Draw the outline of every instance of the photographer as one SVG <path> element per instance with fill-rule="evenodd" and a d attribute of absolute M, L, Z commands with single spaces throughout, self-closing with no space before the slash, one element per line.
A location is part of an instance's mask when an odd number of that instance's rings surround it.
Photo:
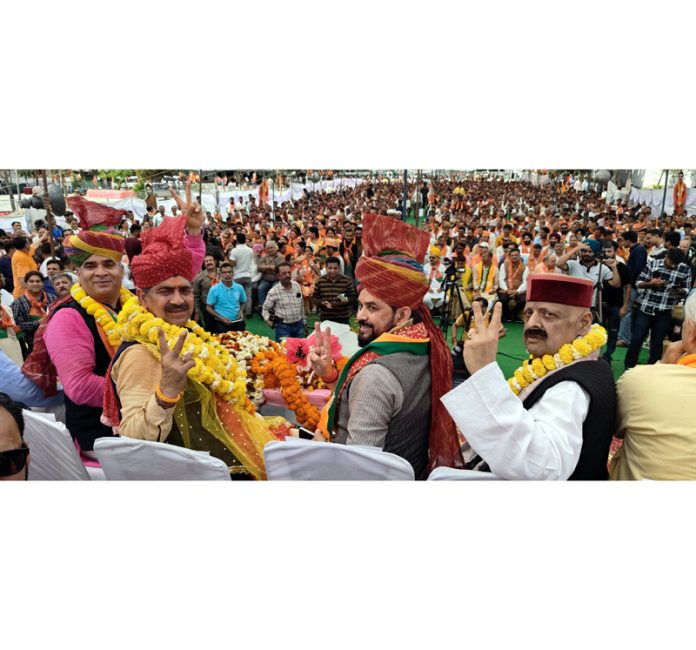
<path fill-rule="evenodd" d="M 327 320 L 350 325 L 350 317 L 356 301 L 356 294 L 352 280 L 339 272 L 340 268 L 340 259 L 331 256 L 326 263 L 326 274 L 318 279 L 315 286 L 313 298 L 319 312 L 321 321 Z"/>
<path fill-rule="evenodd" d="M 567 272 L 569 276 L 592 280 L 595 286 L 595 291 L 593 295 L 593 305 L 598 305 L 598 289 L 599 283 L 607 282 L 610 287 L 621 288 L 621 279 L 616 266 L 616 259 L 603 260 L 601 266 L 596 257 L 595 249 L 589 244 L 582 243 L 575 249 L 570 250 L 565 254 L 557 259 L 556 266 Z M 569 259 L 578 249 L 580 253 L 580 261 Z M 602 250 L 598 242 L 594 242 L 600 255 Z"/>
<path fill-rule="evenodd" d="M 692 285 L 692 274 L 688 265 L 684 263 L 684 252 L 678 249 L 670 249 L 664 259 L 651 260 L 639 276 L 636 285 L 638 289 L 647 289 L 640 301 L 639 309 L 634 317 L 630 345 L 625 358 L 625 369 L 636 367 L 640 350 L 646 337 L 650 333 L 650 351 L 648 363 L 653 365 L 661 358 L 664 337 L 668 334 L 672 319 L 672 310 L 679 300 L 686 296 Z"/>

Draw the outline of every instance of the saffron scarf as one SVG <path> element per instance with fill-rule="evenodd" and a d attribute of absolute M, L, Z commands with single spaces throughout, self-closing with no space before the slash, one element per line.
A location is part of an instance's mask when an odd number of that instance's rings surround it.
<path fill-rule="evenodd" d="M 485 270 L 482 262 L 474 266 L 474 289 L 486 293 L 491 293 L 494 281 L 495 273 L 495 269 L 492 262 L 488 268 Z"/>
<path fill-rule="evenodd" d="M 47 314 L 47 297 L 44 291 L 41 292 L 42 301 L 37 300 L 28 290 L 24 292 L 24 296 L 27 300 L 30 306 L 29 315 L 32 320 L 40 320 Z"/>
<path fill-rule="evenodd" d="M 684 356 L 678 360 L 677 365 L 681 365 L 692 368 L 696 369 L 696 354 L 689 354 Z"/>
<path fill-rule="evenodd" d="M 8 338 L 9 331 L 11 330 L 16 333 L 22 330 L 21 328 L 15 324 L 11 316 L 5 311 L 4 307 L 0 307 L 0 339 Z"/>
<path fill-rule="evenodd" d="M 513 269 L 511 261 L 509 260 L 505 261 L 506 277 L 506 281 L 510 290 L 517 290 L 521 284 L 524 267 L 524 264 L 521 262 Z"/>
<path fill-rule="evenodd" d="M 332 396 L 323 409 L 318 426 L 326 440 L 332 439 L 336 413 L 336 407 L 346 386 L 355 376 L 358 372 L 372 361 L 383 355 L 405 352 L 420 355 L 428 355 L 431 340 L 424 325 L 420 323 L 416 325 L 404 325 L 393 332 L 383 334 L 363 348 L 357 351 L 345 365 L 339 377 Z"/>

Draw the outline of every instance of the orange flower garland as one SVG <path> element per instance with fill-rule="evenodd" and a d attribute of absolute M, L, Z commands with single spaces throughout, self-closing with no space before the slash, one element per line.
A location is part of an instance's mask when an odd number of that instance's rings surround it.
<path fill-rule="evenodd" d="M 269 388 L 280 386 L 281 394 L 289 409 L 293 411 L 301 425 L 312 431 L 316 429 L 320 416 L 319 410 L 314 406 L 304 394 L 298 379 L 295 365 L 288 361 L 282 352 L 266 351 L 255 356 L 251 363 L 251 370 L 255 373 L 264 376 L 264 385 Z"/>

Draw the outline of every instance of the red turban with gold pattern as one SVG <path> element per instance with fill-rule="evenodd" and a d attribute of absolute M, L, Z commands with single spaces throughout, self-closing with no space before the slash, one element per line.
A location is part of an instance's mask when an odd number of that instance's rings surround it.
<path fill-rule="evenodd" d="M 393 217 L 386 217 L 368 213 L 363 219 L 363 255 L 357 263 L 355 273 L 360 289 L 365 289 L 391 306 L 396 307 L 408 306 L 414 309 L 421 303 L 429 287 L 428 280 L 424 274 L 422 264 L 429 247 L 430 239 L 428 234 Z"/>
<path fill-rule="evenodd" d="M 452 388 L 452 358 L 441 331 L 434 323 L 429 310 L 421 301 L 429 289 L 429 282 L 423 271 L 422 262 L 429 248 L 430 238 L 428 234 L 395 218 L 368 213 L 363 219 L 363 247 L 364 255 L 356 265 L 355 276 L 359 283 L 359 290 L 366 290 L 392 307 L 409 307 L 419 315 L 427 330 L 430 340 L 431 400 L 431 421 L 429 441 L 429 471 L 441 465 L 463 469 L 464 464 L 454 423 L 440 398 Z"/>

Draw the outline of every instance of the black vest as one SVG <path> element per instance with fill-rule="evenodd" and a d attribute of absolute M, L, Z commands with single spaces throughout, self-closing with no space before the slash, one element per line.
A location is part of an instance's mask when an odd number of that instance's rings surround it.
<path fill-rule="evenodd" d="M 97 438 L 114 435 L 112 429 L 102 424 L 100 420 L 103 410 L 101 406 L 97 407 L 76 404 L 65 393 L 64 400 L 66 411 L 66 425 L 72 437 L 76 439 L 83 451 L 93 451 L 94 442 Z M 82 317 L 92 336 L 95 353 L 95 363 L 94 374 L 104 377 L 110 363 L 110 358 L 99 335 L 94 317 L 90 315 L 74 300 L 70 300 L 55 309 L 70 308 L 76 310 Z"/>
<path fill-rule="evenodd" d="M 590 395 L 590 406 L 583 425 L 583 441 L 579 461 L 569 480 L 608 480 L 607 464 L 610 445 L 615 429 L 617 401 L 615 385 L 610 365 L 602 361 L 580 361 L 560 370 L 541 382 L 523 402 L 524 408 L 528 410 L 552 387 L 564 381 L 575 381 Z"/>

